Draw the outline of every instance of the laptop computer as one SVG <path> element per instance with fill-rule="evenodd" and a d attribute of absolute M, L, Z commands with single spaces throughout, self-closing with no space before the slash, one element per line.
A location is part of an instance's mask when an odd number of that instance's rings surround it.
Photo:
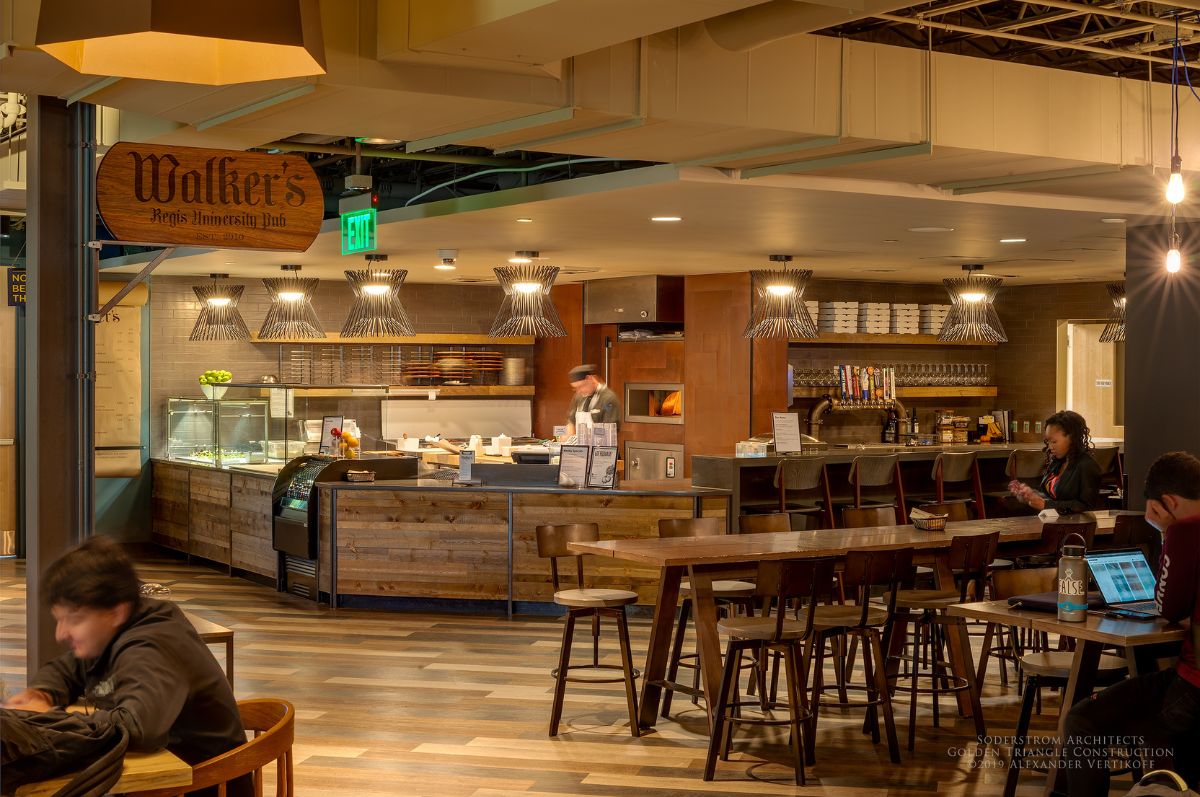
<path fill-rule="evenodd" d="M 1109 607 L 1148 616 L 1158 616 L 1158 611 L 1155 599 L 1156 579 L 1143 551 L 1139 549 L 1087 552 L 1085 557 L 1094 580 L 1105 602 Z"/>

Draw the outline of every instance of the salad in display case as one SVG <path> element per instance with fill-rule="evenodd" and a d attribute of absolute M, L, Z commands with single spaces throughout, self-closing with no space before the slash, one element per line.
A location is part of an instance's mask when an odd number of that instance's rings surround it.
<path fill-rule="evenodd" d="M 237 399 L 170 398 L 167 402 L 167 458 L 220 467 L 237 464 L 265 463 L 268 459 L 270 419 L 268 399 Z"/>

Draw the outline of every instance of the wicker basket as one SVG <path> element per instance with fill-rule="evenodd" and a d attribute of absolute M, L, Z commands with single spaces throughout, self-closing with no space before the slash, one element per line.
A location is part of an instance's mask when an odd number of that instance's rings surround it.
<path fill-rule="evenodd" d="M 375 472 L 364 470 L 348 470 L 345 474 L 345 480 L 352 482 L 373 482 L 375 479 Z"/>
<path fill-rule="evenodd" d="M 948 515 L 935 515 L 930 517 L 920 518 L 916 517 L 910 518 L 913 524 L 917 529 L 927 531 L 943 531 L 947 528 Z"/>

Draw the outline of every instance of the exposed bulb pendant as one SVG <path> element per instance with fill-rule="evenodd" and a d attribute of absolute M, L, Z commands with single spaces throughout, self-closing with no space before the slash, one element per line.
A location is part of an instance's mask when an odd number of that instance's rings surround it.
<path fill-rule="evenodd" d="M 279 268 L 290 276 L 263 279 L 271 299 L 271 303 L 259 333 L 259 338 L 266 340 L 297 339 L 325 339 L 325 333 L 310 301 L 320 282 L 315 278 L 303 278 L 296 276 L 301 270 L 300 265 L 284 265 Z"/>
<path fill-rule="evenodd" d="M 1107 322 L 1099 338 L 1099 342 L 1116 342 L 1125 340 L 1126 306 L 1126 296 L 1125 281 L 1108 283 L 1107 289 L 1114 306 Z"/>
<path fill-rule="evenodd" d="M 785 265 L 781 270 L 751 270 L 752 300 L 752 312 L 744 332 L 746 338 L 758 338 L 816 339 L 819 334 L 816 324 L 808 312 L 803 300 L 804 291 L 813 272 L 809 270 L 789 269 L 785 266 L 792 261 L 792 255 L 770 255 L 770 262 Z"/>
<path fill-rule="evenodd" d="M 1007 337 L 994 306 L 995 295 L 1002 284 L 1002 278 L 976 275 L 984 266 L 977 264 L 967 264 L 962 267 L 968 276 L 961 278 L 951 278 L 943 281 L 953 303 L 937 340 L 945 342 L 975 342 L 994 343 L 1007 342 Z"/>
<path fill-rule="evenodd" d="M 189 341 L 249 340 L 249 331 L 237 308 L 238 303 L 244 290 L 244 285 L 221 284 L 219 280 L 228 279 L 228 274 L 212 274 L 213 284 L 192 287 L 201 305 L 200 312 L 195 325 L 189 337 Z"/>
<path fill-rule="evenodd" d="M 542 337 L 562 337 L 567 335 L 549 294 L 559 270 L 556 266 L 527 264 L 495 268 L 494 271 L 505 295 L 500 309 L 489 335 L 493 337 L 527 336 Z"/>
<path fill-rule="evenodd" d="M 387 255 L 370 254 L 365 256 L 369 266 L 367 270 L 345 271 L 346 278 L 354 294 L 354 301 L 346 321 L 341 331 L 342 336 L 347 338 L 413 336 L 415 331 L 399 296 L 402 285 L 407 275 L 407 269 L 384 269 L 379 266 L 387 260 Z"/>
<path fill-rule="evenodd" d="M 1174 205 L 1182 203 L 1186 197 L 1185 187 L 1181 170 L 1181 157 L 1175 156 L 1172 160 L 1172 171 L 1167 184 L 1165 195 L 1168 202 Z"/>

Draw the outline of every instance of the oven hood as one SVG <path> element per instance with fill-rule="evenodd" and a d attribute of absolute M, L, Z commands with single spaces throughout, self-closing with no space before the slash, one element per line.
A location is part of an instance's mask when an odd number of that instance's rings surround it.
<path fill-rule="evenodd" d="M 585 284 L 585 324 L 682 324 L 684 320 L 684 277 L 678 276 L 649 275 L 589 281 Z"/>

